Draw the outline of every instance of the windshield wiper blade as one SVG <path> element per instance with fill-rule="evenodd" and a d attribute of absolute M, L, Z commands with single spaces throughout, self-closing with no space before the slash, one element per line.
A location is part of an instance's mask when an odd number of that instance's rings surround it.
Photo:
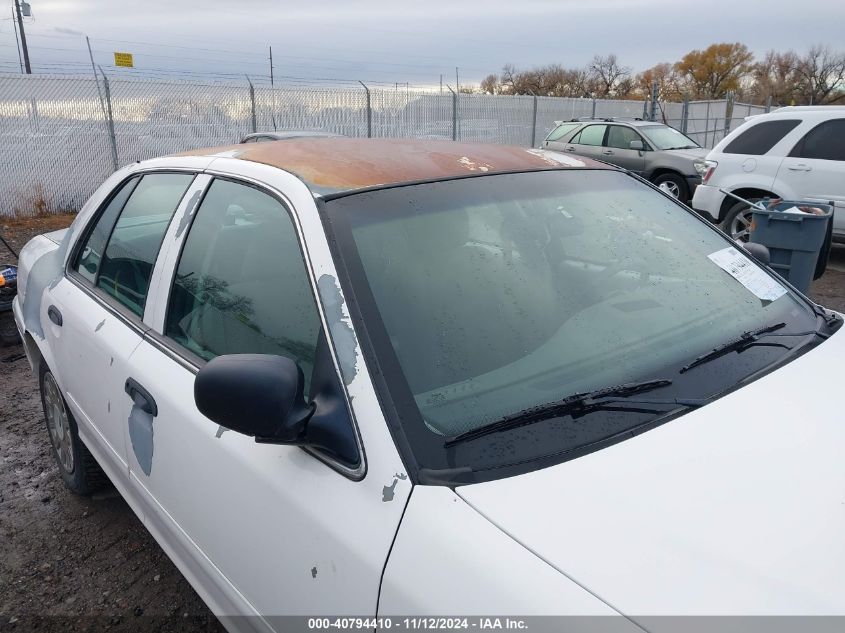
<path fill-rule="evenodd" d="M 453 436 L 445 441 L 444 446 L 448 447 L 493 433 L 515 428 L 536 422 L 566 415 L 580 411 L 591 411 L 623 400 L 635 404 L 677 404 L 683 406 L 698 406 L 698 401 L 691 402 L 669 400 L 663 401 L 658 400 L 640 401 L 626 399 L 630 396 L 667 386 L 673 384 L 671 379 L 655 379 L 646 381 L 627 383 L 586 392 L 576 393 L 560 400 L 535 406 L 504 417 L 487 425 Z"/>
<path fill-rule="evenodd" d="M 786 322 L 780 322 L 749 331 L 745 332 L 738 338 L 721 345 L 702 355 L 680 369 L 680 373 L 684 373 L 695 367 L 735 351 L 740 352 L 752 346 L 756 346 L 781 347 L 790 350 L 790 346 L 779 343 L 765 343 L 758 341 L 762 336 L 776 331 L 786 326 Z"/>

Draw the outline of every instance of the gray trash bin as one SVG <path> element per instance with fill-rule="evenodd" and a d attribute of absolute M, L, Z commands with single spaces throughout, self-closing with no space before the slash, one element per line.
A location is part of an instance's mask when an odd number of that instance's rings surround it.
<path fill-rule="evenodd" d="M 750 241 L 766 246 L 770 253 L 770 266 L 803 293 L 807 291 L 813 279 L 820 253 L 825 243 L 833 211 L 833 205 L 804 201 L 782 201 L 765 209 L 754 207 L 752 228 L 750 234 Z M 797 206 L 807 206 L 821 209 L 825 215 L 816 215 L 809 213 L 786 211 Z"/>

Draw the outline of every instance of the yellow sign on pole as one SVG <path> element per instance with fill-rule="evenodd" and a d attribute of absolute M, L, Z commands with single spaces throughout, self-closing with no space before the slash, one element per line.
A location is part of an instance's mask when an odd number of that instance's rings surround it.
<path fill-rule="evenodd" d="M 115 66 L 120 67 L 127 67 L 131 68 L 134 67 L 133 61 L 133 57 L 131 53 L 119 52 L 114 52 L 114 62 Z"/>

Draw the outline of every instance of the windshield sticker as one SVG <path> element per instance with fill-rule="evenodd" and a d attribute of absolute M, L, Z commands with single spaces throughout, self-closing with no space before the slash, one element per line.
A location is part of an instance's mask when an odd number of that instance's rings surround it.
<path fill-rule="evenodd" d="M 764 301 L 773 301 L 786 294 L 786 289 L 747 257 L 734 247 L 728 247 L 710 254 L 708 258 L 738 281 L 757 297 Z"/>

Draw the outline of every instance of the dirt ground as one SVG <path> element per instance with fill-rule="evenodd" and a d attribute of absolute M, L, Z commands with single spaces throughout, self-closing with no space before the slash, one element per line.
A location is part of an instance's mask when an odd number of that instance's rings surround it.
<path fill-rule="evenodd" d="M 0 541 L 0 631 L 16 630 L 137 631 L 223 631 L 221 626 L 113 488 L 89 499 L 77 497 L 64 488 L 51 455 L 36 381 L 19 346 L 0 348 Z M 827 274 L 812 286 L 810 296 L 824 305 L 845 313 L 845 246 L 835 246 Z M 33 235 L 67 225 L 73 216 L 56 216 L 6 222 L 1 233 L 16 251 Z M 3 252 L 0 244 L 0 263 L 15 261 Z"/>
<path fill-rule="evenodd" d="M 85 500 L 65 490 L 52 457 L 37 385 L 20 346 L 0 348 L 0 544 L 0 631 L 224 631 L 219 623 L 113 488 Z M 16 252 L 34 235 L 69 225 L 72 215 L 3 222 L 2 235 Z M 0 263 L 17 263 L 0 243 Z"/>

